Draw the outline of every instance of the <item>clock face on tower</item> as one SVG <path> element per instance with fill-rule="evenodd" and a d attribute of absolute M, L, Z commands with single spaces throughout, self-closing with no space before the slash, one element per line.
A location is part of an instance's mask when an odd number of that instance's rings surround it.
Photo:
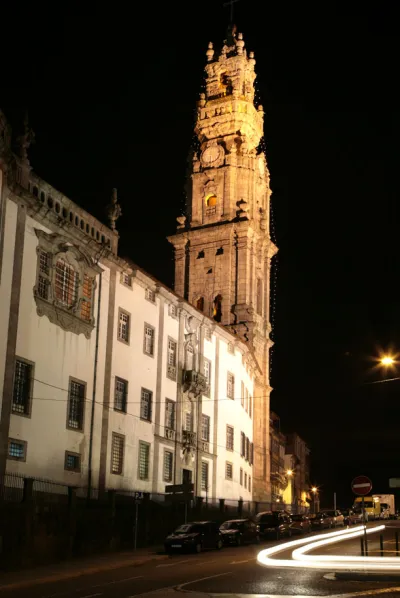
<path fill-rule="evenodd" d="M 212 145 L 205 149 L 202 154 L 201 159 L 202 163 L 205 167 L 214 165 L 222 157 L 223 151 L 222 147 L 218 145 Z"/>

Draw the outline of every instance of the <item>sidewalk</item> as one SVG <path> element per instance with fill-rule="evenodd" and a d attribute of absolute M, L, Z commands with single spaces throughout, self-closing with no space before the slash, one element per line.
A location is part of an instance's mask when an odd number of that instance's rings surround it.
<path fill-rule="evenodd" d="M 30 569 L 6 573 L 0 573 L 0 590 L 11 590 L 41 584 L 60 581 L 120 568 L 128 566 L 139 566 L 151 561 L 165 560 L 169 556 L 165 554 L 161 554 L 163 551 L 163 547 L 154 547 L 151 549 L 146 549 L 134 551 L 113 553 L 64 561 L 60 563 L 52 565 L 38 567 Z"/>

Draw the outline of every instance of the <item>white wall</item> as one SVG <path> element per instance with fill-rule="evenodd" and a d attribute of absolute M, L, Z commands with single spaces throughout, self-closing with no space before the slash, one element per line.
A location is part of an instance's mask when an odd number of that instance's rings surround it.
<path fill-rule="evenodd" d="M 36 281 L 37 258 L 36 249 L 38 241 L 34 228 L 39 228 L 51 232 L 27 216 L 25 235 L 16 355 L 34 363 L 34 381 L 31 413 L 29 417 L 12 414 L 9 437 L 27 441 L 27 456 L 25 462 L 8 460 L 8 470 L 69 483 L 86 485 L 87 481 L 90 421 L 93 384 L 96 331 L 92 331 L 90 339 L 64 330 L 60 326 L 52 324 L 46 316 L 38 316 L 33 291 Z M 94 455 L 98 455 L 100 444 L 102 393 L 104 382 L 104 356 L 108 297 L 109 273 L 107 269 L 103 275 L 100 347 L 98 365 L 95 416 Z M 70 376 L 87 384 L 83 432 L 67 429 L 68 388 Z M 65 450 L 81 454 L 82 474 L 64 471 Z M 94 458 L 94 480 L 98 474 L 98 459 Z M 97 286 L 94 304 L 96 321 L 97 313 L 98 287 Z"/>

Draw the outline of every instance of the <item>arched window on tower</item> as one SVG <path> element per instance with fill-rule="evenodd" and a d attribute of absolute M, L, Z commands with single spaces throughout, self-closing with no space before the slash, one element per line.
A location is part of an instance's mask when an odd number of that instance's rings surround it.
<path fill-rule="evenodd" d="M 196 301 L 196 308 L 201 311 L 203 312 L 204 310 L 204 297 L 199 297 Z"/>
<path fill-rule="evenodd" d="M 256 310 L 259 315 L 263 315 L 263 285 L 262 281 L 259 277 L 257 280 L 256 297 Z"/>
<path fill-rule="evenodd" d="M 213 304 L 213 319 L 218 322 L 221 322 L 222 316 L 222 297 L 219 293 L 214 299 Z"/>

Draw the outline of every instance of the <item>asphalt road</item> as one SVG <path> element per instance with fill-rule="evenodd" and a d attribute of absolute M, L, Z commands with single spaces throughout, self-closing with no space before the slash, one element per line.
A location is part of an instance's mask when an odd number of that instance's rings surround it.
<path fill-rule="evenodd" d="M 0 591 L 0 598 L 11 595 L 16 598 L 128 598 L 156 590 L 177 587 L 187 591 L 196 591 L 212 593 L 228 593 L 318 596 L 324 596 L 400 586 L 400 577 L 398 582 L 361 582 L 326 579 L 326 572 L 300 569 L 270 568 L 263 567 L 256 562 L 256 556 L 262 548 L 277 542 L 266 544 L 226 548 L 221 551 L 211 551 L 196 555 L 174 555 L 164 561 L 154 561 L 138 566 L 125 567 L 105 572 L 87 575 L 74 579 L 48 583 L 26 588 Z M 359 553 L 359 540 L 343 543 L 347 553 Z M 393 531 L 389 531 L 387 537 L 387 547 L 393 540 Z M 281 553 L 278 558 L 286 558 L 290 555 Z M 375 538 L 376 546 L 379 547 L 379 539 Z M 332 554 L 332 546 L 328 549 Z"/>

